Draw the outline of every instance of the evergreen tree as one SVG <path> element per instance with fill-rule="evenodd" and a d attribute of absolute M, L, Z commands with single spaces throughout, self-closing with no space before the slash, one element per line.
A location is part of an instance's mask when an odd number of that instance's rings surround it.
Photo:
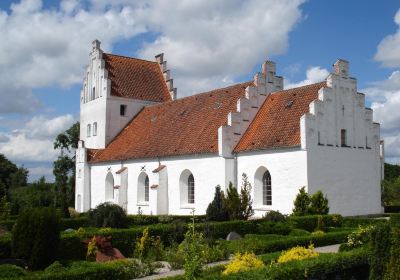
<path fill-rule="evenodd" d="M 310 200 L 308 193 L 305 191 L 305 187 L 301 187 L 299 191 L 294 202 L 294 204 L 293 215 L 298 216 L 300 216 L 307 215 L 309 210 Z"/>
<path fill-rule="evenodd" d="M 242 175 L 242 185 L 240 193 L 240 215 L 242 219 L 246 220 L 253 215 L 254 215 L 254 211 L 252 207 L 251 191 L 252 187 L 249 181 L 248 182 L 248 177 L 244 172 Z"/>
<path fill-rule="evenodd" d="M 308 213 L 313 214 L 321 215 L 328 214 L 329 212 L 328 200 L 326 196 L 324 197 L 323 193 L 320 191 L 315 192 L 310 198 L 311 205 L 309 207 Z"/>
<path fill-rule="evenodd" d="M 224 194 L 221 190 L 220 186 L 218 184 L 215 189 L 215 195 L 213 201 L 209 204 L 207 209 L 206 212 L 207 219 L 211 221 L 225 221 L 229 219 L 229 215 L 224 201 Z"/>
<path fill-rule="evenodd" d="M 230 221 L 231 220 L 236 220 L 241 218 L 240 212 L 241 210 L 240 202 L 241 203 L 239 195 L 236 186 L 235 188 L 231 182 L 230 182 L 227 190 L 227 194 L 225 200 L 225 204 L 228 211 Z"/>

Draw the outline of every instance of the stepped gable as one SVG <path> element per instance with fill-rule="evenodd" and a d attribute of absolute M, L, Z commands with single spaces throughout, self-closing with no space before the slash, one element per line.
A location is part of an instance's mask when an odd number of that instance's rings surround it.
<path fill-rule="evenodd" d="M 301 145 L 300 130 L 300 118 L 305 114 L 309 112 L 309 104 L 314 100 L 318 99 L 318 92 L 321 88 L 326 87 L 326 82 L 322 82 L 296 88 L 276 92 L 268 96 L 264 103 L 259 110 L 253 121 L 248 128 L 236 146 L 233 152 L 242 152 L 246 151 L 268 149 L 273 148 L 299 146 Z"/>
<path fill-rule="evenodd" d="M 163 74 L 158 63 L 139 59 L 116 55 L 105 53 L 103 53 L 103 58 L 105 61 L 105 67 L 108 72 L 108 77 L 111 81 L 111 95 L 121 97 L 157 102 L 164 102 L 172 100 L 168 88 L 165 82 Z"/>
<path fill-rule="evenodd" d="M 218 153 L 218 128 L 227 122 L 227 114 L 235 109 L 237 105 L 237 99 L 245 97 L 245 88 L 254 84 L 251 81 L 199 94 L 169 102 L 145 107 L 141 111 L 121 132 L 105 149 L 97 153 L 91 157 L 90 162 L 94 163 L 99 162 L 123 160 L 141 158 L 151 158 L 180 155 L 208 153 Z"/>

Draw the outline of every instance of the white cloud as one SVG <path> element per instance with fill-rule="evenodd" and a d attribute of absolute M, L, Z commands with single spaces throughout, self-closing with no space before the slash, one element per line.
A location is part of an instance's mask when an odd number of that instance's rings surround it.
<path fill-rule="evenodd" d="M 329 75 L 329 71 L 327 69 L 319 67 L 320 66 L 314 66 L 309 68 L 306 72 L 306 79 L 302 81 L 296 83 L 292 83 L 287 79 L 285 79 L 285 89 L 293 88 L 311 84 L 324 81 L 327 77 Z"/>
<path fill-rule="evenodd" d="M 400 109 L 400 71 L 394 71 L 389 77 L 388 79 L 381 81 L 372 83 L 369 88 L 361 89 L 372 102 L 371 106 L 374 111 L 374 121 L 381 123 L 381 134 L 385 141 L 386 151 L 386 157 L 389 161 L 396 162 L 400 162 Z"/>
<path fill-rule="evenodd" d="M 398 26 L 396 33 L 386 36 L 379 44 L 374 59 L 381 62 L 383 66 L 392 67 L 400 67 L 400 8 L 393 19 Z"/>
<path fill-rule="evenodd" d="M 29 170 L 29 181 L 31 182 L 36 180 L 45 175 L 46 181 L 54 181 L 53 169 L 52 166 L 39 165 L 39 166 L 34 167 L 30 167 L 26 168 Z"/>
<path fill-rule="evenodd" d="M 64 131 L 72 125 L 75 120 L 70 114 L 53 118 L 48 118 L 41 116 L 34 117 L 29 121 L 27 122 L 25 126 L 19 129 L 16 129 L 10 133 L 2 133 L 1 135 L 4 139 L 0 146 L 0 153 L 4 154 L 6 157 L 13 161 L 26 162 L 38 162 L 53 161 L 60 152 L 53 150 L 53 142 L 56 135 Z"/>

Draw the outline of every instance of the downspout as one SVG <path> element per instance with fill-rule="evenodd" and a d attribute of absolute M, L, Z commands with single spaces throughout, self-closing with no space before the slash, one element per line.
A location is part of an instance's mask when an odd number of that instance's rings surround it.
<path fill-rule="evenodd" d="M 236 188 L 238 185 L 238 174 L 237 153 L 233 153 L 234 159 L 234 180 L 233 184 Z"/>

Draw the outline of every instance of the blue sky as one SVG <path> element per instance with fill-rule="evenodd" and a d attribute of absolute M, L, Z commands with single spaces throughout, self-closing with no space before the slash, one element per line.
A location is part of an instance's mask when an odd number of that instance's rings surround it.
<path fill-rule="evenodd" d="M 367 94 L 367 105 L 375 109 L 375 121 L 381 122 L 387 150 L 387 161 L 400 163 L 400 114 L 398 109 L 400 105 L 400 61 L 400 3 L 396 1 L 328 0 L 324 1 L 310 0 L 188 1 L 173 2 L 157 0 L 153 1 L 103 0 L 81 1 L 77 0 L 55 1 L 25 0 L 27 1 L 0 1 L 0 30 L 2 37 L 0 44 L 0 99 L 0 152 L 12 160 L 29 168 L 32 180 L 44 175 L 51 180 L 51 165 L 58 152 L 52 150 L 52 142 L 56 134 L 66 129 L 79 118 L 79 95 L 83 70 L 87 62 L 92 40 L 98 37 L 106 51 L 129 56 L 151 59 L 159 52 L 164 52 L 178 88 L 179 97 L 249 79 L 258 71 L 264 59 L 273 59 L 277 64 L 278 74 L 284 76 L 286 87 L 316 82 L 326 77 L 336 59 L 341 58 L 350 61 L 350 74 L 358 79 L 358 88 Z"/>

